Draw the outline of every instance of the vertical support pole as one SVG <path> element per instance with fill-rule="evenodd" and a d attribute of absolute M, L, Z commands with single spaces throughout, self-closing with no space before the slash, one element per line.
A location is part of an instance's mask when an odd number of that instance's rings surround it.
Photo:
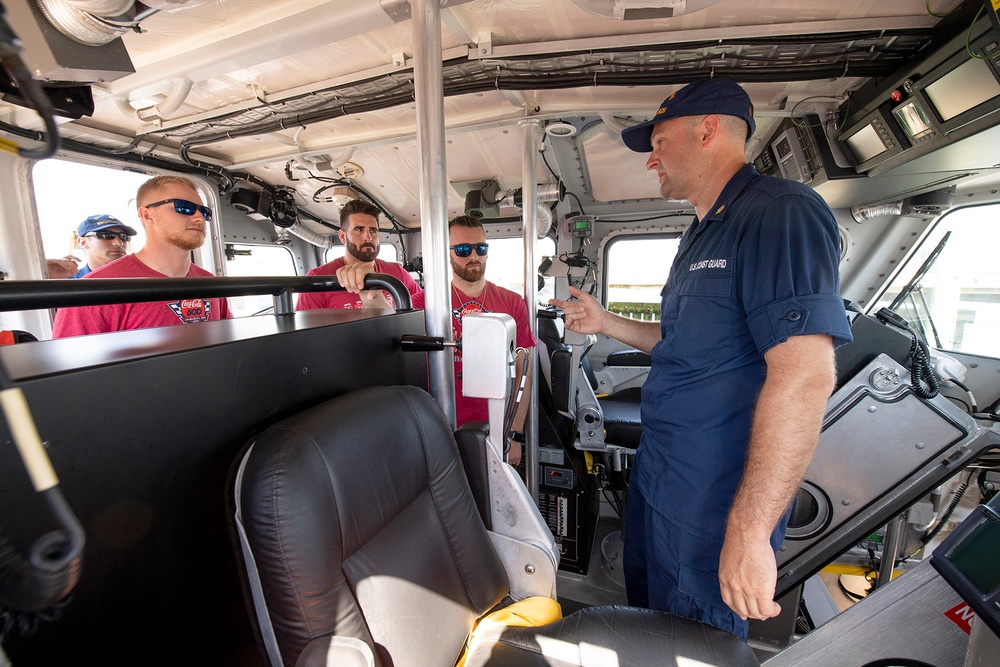
<path fill-rule="evenodd" d="M 286 289 L 273 296 L 274 311 L 274 315 L 293 315 L 295 311 L 293 302 L 292 291 L 288 289 Z"/>
<path fill-rule="evenodd" d="M 883 543 L 882 558 L 874 588 L 878 589 L 888 584 L 891 580 L 894 568 L 899 552 L 905 528 L 905 514 L 901 514 L 888 523 L 885 530 L 885 537 Z"/>
<path fill-rule="evenodd" d="M 440 0 L 412 0 L 412 13 L 414 56 L 414 78 L 416 109 L 416 142 L 420 168 L 418 173 L 425 286 L 425 320 L 427 334 L 452 341 L 447 215 L 447 181 L 444 127 L 442 54 Z M 454 429 L 456 424 L 453 348 L 446 346 L 443 351 L 428 353 L 430 391 Z"/>
<path fill-rule="evenodd" d="M 522 211 L 524 254 L 524 287 L 531 333 L 537 341 L 537 285 L 535 252 L 537 231 L 537 150 L 539 121 L 535 119 L 519 120 L 523 133 L 522 178 Z M 526 487 L 537 506 L 539 498 L 538 461 L 538 385 L 541 380 L 538 370 L 537 354 L 531 354 L 533 380 L 529 398 L 529 407 L 525 423 L 525 437 L 524 446 Z"/>

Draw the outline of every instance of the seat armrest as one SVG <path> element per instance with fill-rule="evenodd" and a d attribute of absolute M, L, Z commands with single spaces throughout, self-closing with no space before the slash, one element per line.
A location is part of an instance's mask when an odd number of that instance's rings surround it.
<path fill-rule="evenodd" d="M 605 366 L 651 366 L 651 358 L 648 353 L 637 350 L 620 350 L 608 354 L 606 360 Z"/>

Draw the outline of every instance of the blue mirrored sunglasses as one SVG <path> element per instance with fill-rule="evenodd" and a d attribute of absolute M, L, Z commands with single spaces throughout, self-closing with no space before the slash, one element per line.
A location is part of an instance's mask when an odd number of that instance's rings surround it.
<path fill-rule="evenodd" d="M 169 203 L 173 203 L 175 211 L 180 214 L 188 216 L 192 216 L 197 212 L 201 213 L 206 222 L 212 221 L 212 212 L 210 208 L 187 200 L 175 198 L 171 198 L 145 205 L 146 209 Z"/>
<path fill-rule="evenodd" d="M 450 246 L 457 256 L 461 258 L 469 257 L 474 248 L 478 256 L 487 256 L 489 247 L 488 243 L 478 243 L 474 244 L 464 243 Z"/>

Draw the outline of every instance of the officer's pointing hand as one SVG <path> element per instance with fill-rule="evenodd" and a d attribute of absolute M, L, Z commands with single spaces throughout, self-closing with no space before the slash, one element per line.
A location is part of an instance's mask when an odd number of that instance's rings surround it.
<path fill-rule="evenodd" d="M 548 303 L 563 310 L 566 327 L 574 331 L 585 334 L 593 334 L 602 333 L 604 329 L 604 316 L 606 312 L 602 305 L 592 296 L 573 287 L 569 287 L 569 292 L 576 300 L 566 301 L 552 298 Z"/>

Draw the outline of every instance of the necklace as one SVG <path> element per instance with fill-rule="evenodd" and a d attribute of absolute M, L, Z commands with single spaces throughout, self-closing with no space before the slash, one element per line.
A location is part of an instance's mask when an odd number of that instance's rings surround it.
<path fill-rule="evenodd" d="M 489 282 L 486 283 L 483 289 L 477 297 L 472 297 L 460 290 L 452 283 L 452 288 L 459 302 L 469 302 L 474 301 L 480 304 L 485 310 L 486 301 L 490 286 Z"/>

